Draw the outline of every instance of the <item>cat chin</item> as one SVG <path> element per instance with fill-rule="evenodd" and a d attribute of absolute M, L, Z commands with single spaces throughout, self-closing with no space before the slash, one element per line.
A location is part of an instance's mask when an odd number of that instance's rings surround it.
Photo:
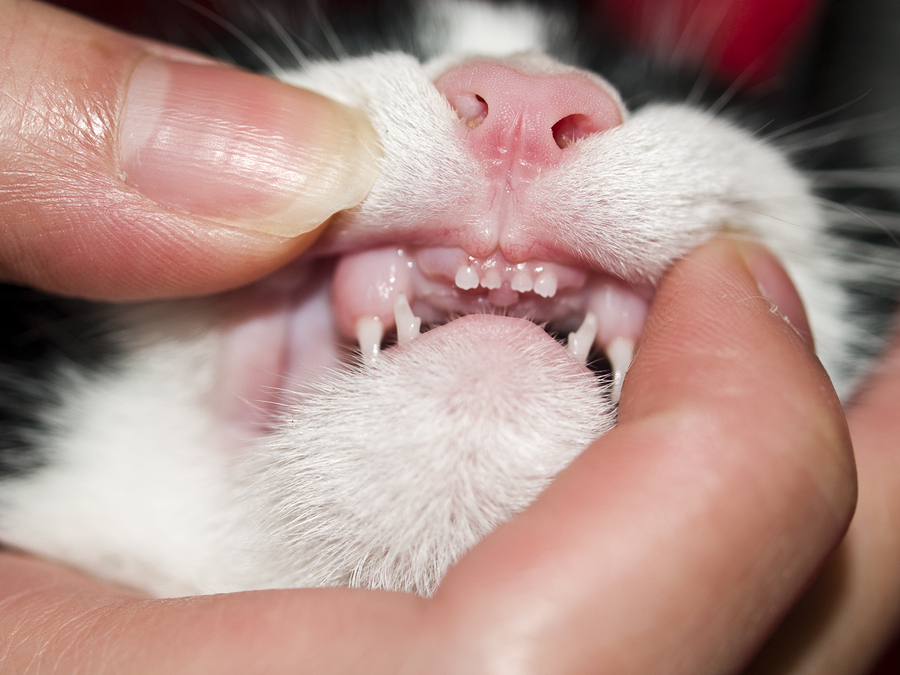
<path fill-rule="evenodd" d="M 257 506 L 250 512 L 262 514 L 251 550 L 261 558 L 255 569 L 270 571 L 270 585 L 349 585 L 431 593 L 447 568 L 488 532 L 533 501 L 553 477 L 614 422 L 615 412 L 608 395 L 609 382 L 601 382 L 540 328 L 527 320 L 491 315 L 469 315 L 424 333 L 407 345 L 383 350 L 376 365 L 346 370 L 324 381 L 318 391 L 285 406 L 282 425 L 262 442 L 247 467 L 244 501 Z"/>
<path fill-rule="evenodd" d="M 448 567 L 485 534 L 530 503 L 559 471 L 615 422 L 615 409 L 609 399 L 609 382 L 598 379 L 540 327 L 525 319 L 488 315 L 464 316 L 420 335 L 407 346 L 384 349 L 376 366 L 345 366 L 283 394 L 269 407 L 267 429 L 242 436 L 239 429 L 223 427 L 215 402 L 220 400 L 222 317 L 237 306 L 228 298 L 129 308 L 114 318 L 132 355 L 116 372 L 88 378 L 72 372 L 63 407 L 47 422 L 64 433 L 47 444 L 60 459 L 34 477 L 5 489 L 1 537 L 8 543 L 78 566 L 104 578 L 165 596 L 287 586 L 357 585 L 430 594 Z"/>

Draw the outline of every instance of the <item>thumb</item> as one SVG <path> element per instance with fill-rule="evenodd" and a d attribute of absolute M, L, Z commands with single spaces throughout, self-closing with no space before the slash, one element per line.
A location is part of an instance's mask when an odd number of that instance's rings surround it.
<path fill-rule="evenodd" d="M 318 95 L 228 67 L 188 52 L 115 32 L 65 12 L 35 3 L 0 0 L 0 45 L 5 61 L 0 67 L 0 211 L 0 278 L 58 293 L 107 300 L 129 300 L 211 293 L 242 285 L 272 271 L 310 245 L 324 222 L 335 212 L 361 202 L 377 176 L 378 146 L 374 131 L 361 113 Z"/>

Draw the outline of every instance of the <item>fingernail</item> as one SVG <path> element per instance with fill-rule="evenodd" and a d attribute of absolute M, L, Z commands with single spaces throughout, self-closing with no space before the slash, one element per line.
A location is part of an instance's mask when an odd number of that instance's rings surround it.
<path fill-rule="evenodd" d="M 803 303 L 792 281 L 783 267 L 776 257 L 762 246 L 741 241 L 736 246 L 748 269 L 755 279 L 761 294 L 771 305 L 773 310 L 788 322 L 811 348 L 814 346 L 811 330 Z"/>
<path fill-rule="evenodd" d="M 121 160 L 126 182 L 157 203 L 235 227 L 291 237 L 314 230 L 336 212 L 361 203 L 377 178 L 381 151 L 375 131 L 362 113 L 312 92 L 224 66 L 199 64 L 147 57 L 135 68 L 125 100 L 120 135 Z"/>

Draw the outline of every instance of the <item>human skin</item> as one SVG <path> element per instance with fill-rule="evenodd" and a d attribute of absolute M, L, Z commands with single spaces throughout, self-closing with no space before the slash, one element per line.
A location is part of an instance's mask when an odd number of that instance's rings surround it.
<path fill-rule="evenodd" d="M 878 363 L 871 376 L 850 406 L 847 414 L 857 465 L 859 489 L 858 504 L 850 527 L 844 539 L 813 586 L 793 611 L 748 671 L 753 675 L 865 674 L 884 649 L 895 640 L 900 622 L 900 456 L 897 443 L 900 438 L 900 341 L 895 338 L 893 346 Z"/>
<path fill-rule="evenodd" d="M 676 266 L 658 295 L 644 341 L 623 391 L 620 426 L 588 450 L 530 510 L 496 532 L 452 570 L 433 599 L 349 590 L 282 591 L 157 601 L 96 582 L 58 566 L 13 553 L 0 553 L 0 672 L 304 672 L 403 672 L 438 672 L 455 663 L 461 672 L 594 672 L 657 672 L 734 672 L 746 661 L 795 601 L 840 537 L 852 509 L 854 476 L 842 415 L 814 357 L 790 326 L 770 310 L 749 269 L 781 310 L 802 328 L 791 288 L 773 276 L 764 254 L 718 242 Z M 200 294 L 235 287 L 265 274 L 308 246 L 311 236 L 277 237 L 248 229 L 239 216 L 198 215 L 145 196 L 135 181 L 123 180 L 117 145 L 130 75 L 149 54 L 190 62 L 200 57 L 111 31 L 35 3 L 0 0 L 1 91 L 0 108 L 0 277 L 68 295 L 115 300 Z M 860 508 L 837 555 L 762 656 L 787 665 L 783 672 L 862 672 L 897 624 L 900 548 L 891 514 L 900 513 L 900 467 L 894 467 L 898 376 L 888 367 L 876 376 L 848 413 L 860 468 Z M 347 132 L 330 130 L 329 102 L 286 95 L 285 106 L 305 110 L 327 130 L 297 135 L 295 152 L 338 153 L 331 141 Z M 327 187 L 296 198 L 319 202 L 329 196 Z M 259 195 L 286 210 L 282 195 Z M 244 94 L 257 85 L 241 78 Z"/>

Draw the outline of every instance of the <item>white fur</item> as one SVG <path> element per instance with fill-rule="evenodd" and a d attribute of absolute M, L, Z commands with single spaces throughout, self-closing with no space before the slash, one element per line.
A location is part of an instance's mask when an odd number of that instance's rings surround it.
<path fill-rule="evenodd" d="M 284 398 L 275 434 L 239 454 L 231 451 L 211 410 L 221 338 L 216 299 L 132 309 L 116 318 L 132 357 L 112 375 L 67 374 L 64 406 L 49 419 L 53 432 L 46 441 L 54 462 L 28 479 L 4 485 L 0 507 L 0 539 L 113 580 L 165 595 L 290 585 L 354 585 L 431 592 L 448 566 L 488 531 L 532 501 L 549 480 L 614 419 L 601 390 L 548 337 L 526 336 L 530 348 L 519 354 L 505 328 L 484 342 L 427 334 L 411 349 L 394 351 L 377 368 L 324 375 L 316 393 Z M 673 260 L 723 229 L 760 238 L 780 253 L 805 297 L 817 340 L 834 373 L 839 372 L 848 339 L 841 319 L 845 298 L 831 282 L 827 251 L 811 265 L 809 251 L 825 251 L 824 222 L 805 181 L 780 154 L 724 120 L 681 106 L 652 106 L 628 118 L 622 126 L 571 146 L 563 166 L 536 179 L 512 229 L 552 232 L 556 246 L 571 258 L 635 281 L 657 282 Z M 289 79 L 366 111 L 381 137 L 385 154 L 382 174 L 365 203 L 338 218 L 329 236 L 335 250 L 408 240 L 435 231 L 456 246 L 478 222 L 491 187 L 461 146 L 456 115 L 431 83 L 443 60 L 424 67 L 406 55 L 390 54 L 335 63 L 319 63 Z M 447 45 L 452 57 L 478 50 L 490 56 L 539 49 L 544 36 L 539 19 L 518 9 L 508 15 L 467 4 L 468 12 L 443 15 L 453 29 Z"/>
<path fill-rule="evenodd" d="M 423 42 L 437 46 L 436 55 L 451 57 L 474 54 L 485 56 L 502 57 L 521 52 L 546 50 L 548 43 L 548 30 L 553 27 L 550 17 L 540 15 L 523 4 L 513 4 L 501 12 L 486 2 L 432 2 L 426 12 L 422 12 L 418 28 L 424 37 Z"/>
<path fill-rule="evenodd" d="M 488 334 L 480 327 L 457 328 L 450 337 L 433 330 L 404 349 L 386 353 L 376 369 L 351 372 L 329 381 L 321 393 L 292 410 L 290 421 L 268 441 L 262 453 L 250 463 L 255 469 L 247 494 L 260 511 L 259 567 L 272 569 L 272 585 L 352 585 L 431 593 L 448 567 L 488 532 L 527 505 L 593 439 L 613 425 L 615 412 L 594 378 L 585 377 L 567 353 L 545 335 L 520 352 L 523 325 L 501 326 Z M 535 325 L 524 332 L 540 332 Z"/>
<path fill-rule="evenodd" d="M 210 354 L 216 334 L 190 336 L 182 328 L 191 324 L 187 314 L 176 315 L 159 324 L 153 311 L 145 325 L 176 326 L 163 340 L 149 342 L 142 348 L 132 342 L 134 356 L 114 377 L 69 375 L 63 391 L 65 406 L 49 420 L 54 429 L 46 442 L 52 463 L 30 480 L 4 485 L 0 536 L 2 540 L 55 559 L 60 559 L 119 583 L 150 589 L 161 595 L 194 594 L 215 586 L 215 563 L 221 547 L 217 540 L 226 522 L 229 529 L 241 528 L 241 520 L 226 513 L 233 498 L 233 480 L 226 472 L 226 458 L 215 442 L 216 434 L 202 404 L 212 379 Z"/>

